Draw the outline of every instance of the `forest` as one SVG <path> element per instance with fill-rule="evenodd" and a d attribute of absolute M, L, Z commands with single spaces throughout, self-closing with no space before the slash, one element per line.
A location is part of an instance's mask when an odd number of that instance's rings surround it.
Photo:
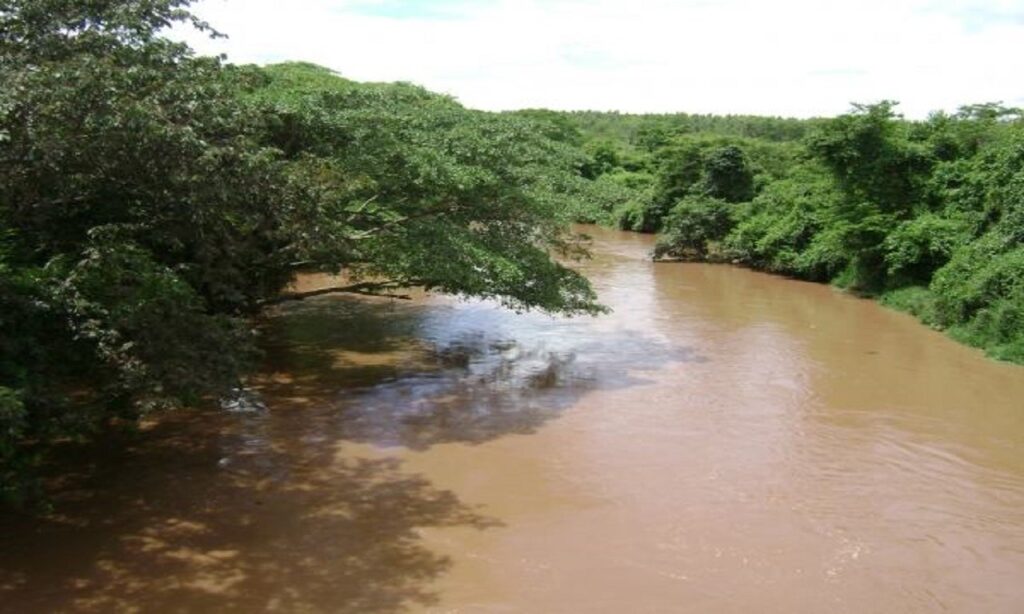
<path fill-rule="evenodd" d="M 586 254 L 586 243 L 570 230 L 573 221 L 659 234 L 657 258 L 726 262 L 846 288 L 905 311 L 996 358 L 1024 363 L 1024 120 L 1019 110 L 987 102 L 915 122 L 901 118 L 895 101 L 856 106 L 843 117 L 810 120 L 681 114 L 652 116 L 536 110 L 491 113 L 467 109 L 453 99 L 410 84 L 356 83 L 314 64 L 235 66 L 221 58 L 201 57 L 161 34 L 172 24 L 185 21 L 215 37 L 219 33 L 190 15 L 187 0 L 2 0 L 0 12 L 0 500 L 30 501 L 38 484 L 30 478 L 54 442 L 84 441 L 157 410 L 193 405 L 230 394 L 258 362 L 259 344 L 252 323 L 269 304 L 304 297 L 283 293 L 297 272 L 345 273 L 337 292 L 383 294 L 410 287 L 498 300 L 514 310 L 539 309 L 560 314 L 596 314 L 604 310 L 587 280 L 569 265 Z"/>

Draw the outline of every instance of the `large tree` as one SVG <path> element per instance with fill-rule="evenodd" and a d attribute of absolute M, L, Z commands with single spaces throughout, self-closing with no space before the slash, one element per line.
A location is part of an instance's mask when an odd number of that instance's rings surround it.
<path fill-rule="evenodd" d="M 348 270 L 357 280 L 343 290 L 364 292 L 415 284 L 450 292 L 498 298 L 513 306 L 572 313 L 598 310 L 586 280 L 550 258 L 553 251 L 573 252 L 574 243 L 560 212 L 576 160 L 524 119 L 469 112 L 451 100 L 410 86 L 358 86 L 321 69 L 299 65 L 266 70 L 228 66 L 159 36 L 171 23 L 186 22 L 210 31 L 187 12 L 189 0 L 0 0 L 0 480 L 0 496 L 13 494 L 26 443 L 93 433 L 115 418 L 132 419 L 148 409 L 193 402 L 235 386 L 250 364 L 254 342 L 247 319 L 277 298 L 297 270 Z"/>

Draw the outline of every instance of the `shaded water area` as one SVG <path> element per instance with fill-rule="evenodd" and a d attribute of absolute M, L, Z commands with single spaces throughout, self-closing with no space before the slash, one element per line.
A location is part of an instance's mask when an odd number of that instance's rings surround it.
<path fill-rule="evenodd" d="M 590 228 L 596 258 L 583 266 L 614 314 L 577 320 L 508 312 L 486 303 L 422 296 L 411 302 L 324 297 L 284 307 L 265 322 L 267 363 L 251 398 L 216 410 L 172 414 L 151 425 L 126 448 L 84 452 L 55 498 L 55 513 L 45 520 L 5 519 L 0 540 L 0 611 L 436 612 L 1024 612 L 1024 369 L 993 362 L 900 314 L 831 289 L 725 266 L 651 263 L 651 238 Z"/>

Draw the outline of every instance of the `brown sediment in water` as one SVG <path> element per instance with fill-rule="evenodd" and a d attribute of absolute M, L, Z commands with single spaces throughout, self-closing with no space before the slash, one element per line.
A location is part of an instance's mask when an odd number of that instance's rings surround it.
<path fill-rule="evenodd" d="M 267 365 L 255 384 L 268 410 L 180 413 L 165 417 L 125 447 L 72 459 L 82 475 L 66 479 L 50 519 L 4 519 L 0 541 L 0 611 L 437 612 L 710 612 L 1020 611 L 1024 585 L 1024 368 L 995 363 L 902 315 L 830 289 L 726 266 L 649 262 L 650 237 L 592 229 L 595 259 L 583 266 L 614 314 L 569 320 L 536 314 L 514 315 L 487 304 L 421 296 L 412 301 L 323 297 L 281 307 L 266 320 Z"/>

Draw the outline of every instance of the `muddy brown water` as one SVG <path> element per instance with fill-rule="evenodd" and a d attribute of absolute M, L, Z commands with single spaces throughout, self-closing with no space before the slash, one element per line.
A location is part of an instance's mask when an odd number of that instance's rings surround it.
<path fill-rule="evenodd" d="M 254 386 L 264 402 L 163 417 L 126 445 L 82 453 L 54 499 L 55 513 L 45 520 L 5 519 L 0 540 L 0 611 L 7 612 L 751 612 L 1024 612 L 1024 369 L 990 361 L 901 315 L 834 290 L 726 266 L 651 263 L 649 237 L 592 229 L 595 258 L 583 266 L 614 314 L 595 318 L 564 319 L 511 313 L 485 303 L 424 296 L 411 302 L 325 297 L 285 307 L 266 322 L 267 367 Z"/>

